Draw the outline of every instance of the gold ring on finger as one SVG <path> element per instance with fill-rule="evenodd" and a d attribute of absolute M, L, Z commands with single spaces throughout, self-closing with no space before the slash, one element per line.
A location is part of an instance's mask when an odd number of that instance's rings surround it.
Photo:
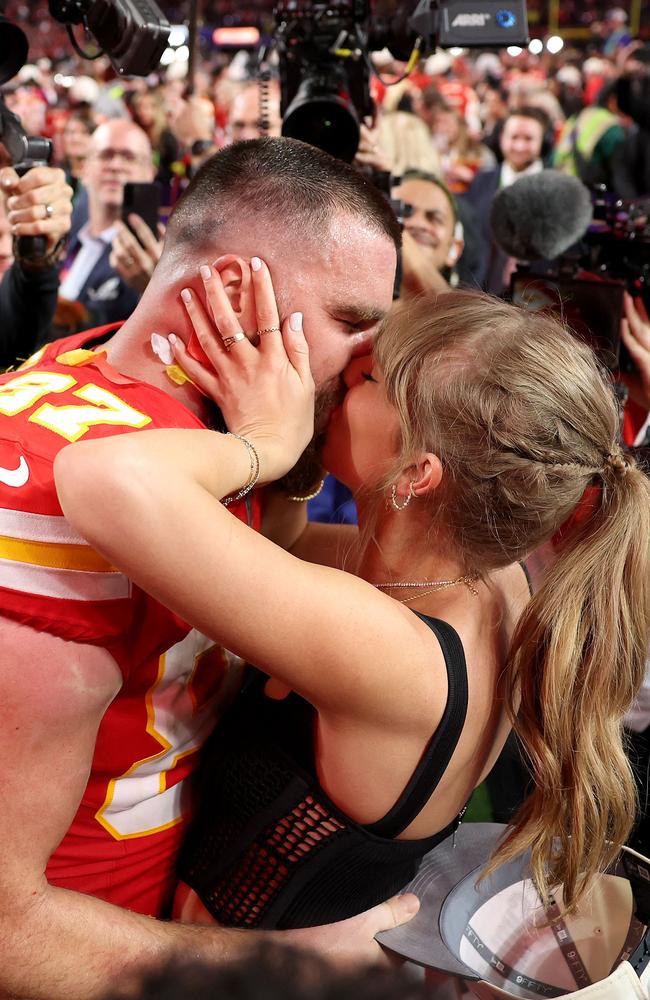
<path fill-rule="evenodd" d="M 242 341 L 246 339 L 244 332 L 240 331 L 232 336 L 227 337 L 222 339 L 223 345 L 227 351 L 230 351 L 233 345 Z"/>
<path fill-rule="evenodd" d="M 256 332 L 260 337 L 266 334 L 274 332 L 281 332 L 279 326 L 273 326 L 265 328 L 259 329 Z"/>

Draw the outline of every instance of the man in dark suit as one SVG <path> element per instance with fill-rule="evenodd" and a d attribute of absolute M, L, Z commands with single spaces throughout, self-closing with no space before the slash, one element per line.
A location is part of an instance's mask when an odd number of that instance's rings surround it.
<path fill-rule="evenodd" d="M 550 121 L 542 110 L 535 108 L 522 108 L 510 113 L 504 123 L 500 140 L 503 162 L 496 168 L 478 173 L 463 200 L 470 205 L 482 245 L 479 263 L 473 276 L 476 284 L 495 294 L 501 294 L 506 286 L 509 259 L 494 242 L 490 221 L 490 215 L 493 199 L 500 189 L 508 186 L 524 175 L 540 172 L 543 168 L 544 147 L 550 131 Z"/>
<path fill-rule="evenodd" d="M 154 172 L 150 142 L 145 132 L 129 120 L 116 119 L 107 122 L 97 128 L 92 137 L 92 143 L 84 174 L 84 185 L 87 195 L 87 213 L 82 198 L 74 214 L 68 252 L 62 268 L 60 298 L 80 302 L 88 312 L 93 326 L 126 320 L 141 297 L 110 264 L 110 255 L 122 209 L 125 182 L 148 182 L 153 180 Z"/>

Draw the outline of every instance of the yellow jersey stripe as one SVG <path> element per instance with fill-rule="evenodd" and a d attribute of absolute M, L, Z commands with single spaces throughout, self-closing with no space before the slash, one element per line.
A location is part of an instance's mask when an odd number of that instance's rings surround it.
<path fill-rule="evenodd" d="M 0 535 L 0 559 L 49 568 L 104 573 L 115 572 L 110 563 L 88 545 L 65 545 L 47 542 L 27 541 Z"/>

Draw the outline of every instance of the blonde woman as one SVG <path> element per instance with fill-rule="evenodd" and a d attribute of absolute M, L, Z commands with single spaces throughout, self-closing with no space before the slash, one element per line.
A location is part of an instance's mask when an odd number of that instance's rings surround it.
<path fill-rule="evenodd" d="M 380 114 L 377 129 L 377 143 L 380 149 L 384 150 L 391 160 L 393 175 L 399 177 L 409 170 L 419 170 L 441 176 L 441 160 L 427 127 L 422 120 L 412 113 L 407 111 L 396 110 L 392 112 Z"/>
<path fill-rule="evenodd" d="M 242 927 L 301 927 L 351 915 L 400 888 L 416 870 L 419 858 L 453 830 L 471 792 L 491 769 L 514 722 L 532 763 L 537 787 L 493 861 L 495 865 L 531 847 L 533 875 L 541 890 L 563 882 L 566 905 L 574 906 L 593 876 L 617 853 L 634 816 L 634 785 L 621 743 L 621 720 L 643 678 L 649 627 L 650 485 L 619 448 L 617 405 L 589 350 L 575 342 L 555 321 L 470 292 L 423 298 L 398 307 L 379 335 L 374 358 L 356 359 L 345 372 L 347 394 L 330 420 L 324 454 L 326 465 L 357 494 L 359 535 L 287 523 L 285 551 L 229 515 L 228 501 L 290 470 L 312 434 L 314 389 L 299 313 L 281 325 L 267 268 L 257 257 L 251 260 L 259 333 L 257 345 L 242 335 L 216 271 L 204 281 L 208 312 L 193 294 L 186 307 L 213 369 L 199 367 L 175 338 L 176 359 L 221 408 L 231 432 L 155 431 L 76 444 L 61 451 L 55 468 L 60 499 L 68 520 L 108 559 L 181 616 L 258 668 L 207 751 L 197 817 L 182 859 L 186 916 Z M 519 562 L 554 534 L 586 497 L 590 506 L 532 600 Z"/>
<path fill-rule="evenodd" d="M 404 111 L 396 111 L 385 113 L 380 110 L 376 125 L 371 128 L 366 124 L 361 124 L 359 145 L 355 158 L 355 165 L 391 174 L 393 178 L 398 178 L 410 170 L 418 170 L 439 176 L 441 172 L 441 162 L 439 154 L 424 123 L 415 114 Z"/>

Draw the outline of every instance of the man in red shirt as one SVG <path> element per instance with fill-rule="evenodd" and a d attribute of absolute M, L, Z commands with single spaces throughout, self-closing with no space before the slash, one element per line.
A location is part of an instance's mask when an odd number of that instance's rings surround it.
<path fill-rule="evenodd" d="M 68 527 L 58 504 L 51 471 L 55 455 L 67 443 L 105 434 L 132 433 L 152 427 L 215 425 L 213 407 L 168 361 L 152 334 L 178 334 L 195 351 L 179 291 L 188 286 L 201 296 L 200 264 L 217 267 L 245 332 L 256 331 L 249 260 L 257 254 L 269 264 L 282 314 L 303 311 L 323 421 L 339 394 L 340 372 L 354 354 L 367 351 L 375 327 L 390 305 L 399 231 L 388 205 L 355 170 L 304 144 L 276 138 L 230 146 L 205 163 L 171 217 L 162 257 L 136 310 L 119 330 L 94 330 L 48 347 L 21 370 L 0 378 L 0 737 L 3 863 L 0 867 L 0 993 L 20 997 L 75 1000 L 100 994 L 124 971 L 184 948 L 207 957 L 219 957 L 249 944 L 236 932 L 166 923 L 146 918 L 161 916 L 173 885 L 173 860 L 188 813 L 186 780 L 230 684 L 228 665 L 222 653 L 116 571 Z M 233 512 L 273 536 L 273 525 L 261 518 L 259 498 Z M 362 925 L 367 932 L 406 918 L 398 903 L 396 915 L 376 914 Z M 332 931 L 325 931 L 325 947 L 330 947 Z M 110 505 L 95 516 L 110 516 Z"/>

